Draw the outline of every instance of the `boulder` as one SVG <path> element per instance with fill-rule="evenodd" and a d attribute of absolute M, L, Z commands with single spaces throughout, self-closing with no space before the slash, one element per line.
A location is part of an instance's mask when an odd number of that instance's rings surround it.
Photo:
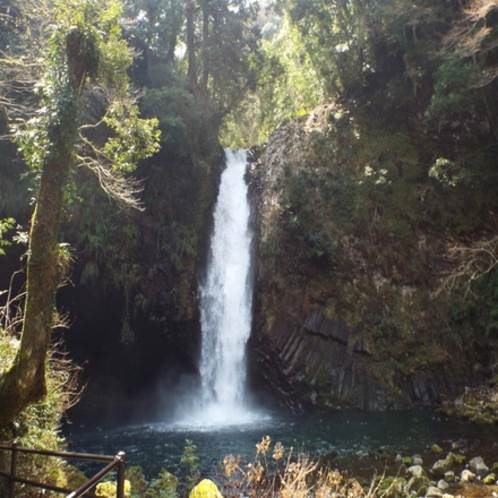
<path fill-rule="evenodd" d="M 454 471 L 450 470 L 450 471 L 445 472 L 444 476 L 444 480 L 449 483 L 453 483 L 457 480 L 456 479 Z"/>
<path fill-rule="evenodd" d="M 433 465 L 431 469 L 431 473 L 436 477 L 443 477 L 446 472 L 453 469 L 454 463 L 450 453 L 445 459 L 437 460 Z"/>
<path fill-rule="evenodd" d="M 442 498 L 443 494 L 443 492 L 439 489 L 437 487 L 431 486 L 427 489 L 426 496 L 425 494 L 426 498 Z"/>
<path fill-rule="evenodd" d="M 422 489 L 427 487 L 429 480 L 423 475 L 415 476 L 411 477 L 405 486 L 405 492 L 408 496 L 413 493 L 420 494 Z"/>
<path fill-rule="evenodd" d="M 461 473 L 461 482 L 465 483 L 470 482 L 472 482 L 475 478 L 475 474 L 469 470 L 468 469 L 464 469 Z"/>
<path fill-rule="evenodd" d="M 470 460 L 469 465 L 471 471 L 477 474 L 483 474 L 489 472 L 489 468 L 488 467 L 485 463 L 482 457 L 478 456 Z"/>
<path fill-rule="evenodd" d="M 420 465 L 413 465 L 409 467 L 408 466 L 407 472 L 413 476 L 414 477 L 418 477 L 425 476 L 425 473 L 423 469 Z"/>
<path fill-rule="evenodd" d="M 442 479 L 438 481 L 437 485 L 438 489 L 442 490 L 442 491 L 446 490 L 449 486 L 449 484 L 443 479 Z"/>

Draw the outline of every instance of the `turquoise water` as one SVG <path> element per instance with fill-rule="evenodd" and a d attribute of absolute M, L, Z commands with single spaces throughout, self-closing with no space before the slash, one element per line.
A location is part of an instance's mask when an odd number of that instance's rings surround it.
<path fill-rule="evenodd" d="M 293 447 L 314 456 L 333 455 L 333 465 L 341 469 L 349 469 L 357 473 L 372 474 L 375 466 L 382 471 L 385 462 L 380 457 L 382 451 L 386 450 L 394 456 L 399 453 L 407 457 L 417 453 L 424 455 L 424 463 L 437 458 L 428 451 L 435 442 L 448 451 L 453 443 L 459 444 L 462 452 L 470 458 L 481 454 L 490 464 L 498 459 L 498 428 L 480 426 L 439 417 L 429 411 L 411 410 L 398 412 L 375 413 L 347 412 L 316 415 L 284 416 L 265 417 L 255 422 L 237 426 L 219 427 L 203 427 L 181 423 L 171 424 L 157 423 L 131 426 L 114 430 L 91 430 L 83 428 L 71 428 L 66 432 L 71 451 L 105 454 L 115 454 L 119 451 L 126 452 L 127 465 L 141 465 L 147 478 L 153 478 L 164 467 L 177 476 L 183 474 L 180 460 L 186 439 L 192 440 L 198 448 L 197 454 L 200 460 L 200 469 L 203 475 L 213 477 L 217 474 L 220 461 L 229 454 L 241 455 L 247 464 L 254 458 L 255 446 L 264 436 L 269 435 L 273 443 L 280 441 L 287 449 Z"/>

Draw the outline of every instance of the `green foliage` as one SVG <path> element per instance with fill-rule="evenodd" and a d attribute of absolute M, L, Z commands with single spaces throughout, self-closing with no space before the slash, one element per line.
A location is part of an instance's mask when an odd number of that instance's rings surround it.
<path fill-rule="evenodd" d="M 452 56 L 448 56 L 443 62 L 436 71 L 434 75 L 435 79 L 434 92 L 429 106 L 426 112 L 428 118 L 437 120 L 440 127 L 461 116 L 472 112 L 471 88 L 471 83 L 480 70 L 477 66 L 458 57 Z"/>
<path fill-rule="evenodd" d="M 185 440 L 185 446 L 183 452 L 180 462 L 184 465 L 185 471 L 185 481 L 187 486 L 188 492 L 198 483 L 200 478 L 199 463 L 199 459 L 196 455 L 197 447 L 192 440 Z"/>
<path fill-rule="evenodd" d="M 0 432 L 0 440 L 7 442 L 15 440 L 20 446 L 36 449 L 62 451 L 65 447 L 65 441 L 60 432 L 61 420 L 69 407 L 74 403 L 78 396 L 76 380 L 76 376 L 79 370 L 66 359 L 53 351 L 48 362 L 47 381 L 47 395 L 42 401 L 28 405 L 13 421 L 9 428 Z M 20 454 L 18 460 L 18 474 L 28 479 L 36 476 L 36 480 L 41 480 L 56 486 L 76 488 L 86 480 L 82 474 L 64 461 L 58 458 L 27 454 Z M 14 359 L 19 343 L 17 339 L 9 333 L 0 328 L 0 374 L 11 364 Z M 9 453 L 1 451 L 0 456 L 0 468 L 8 473 Z M 31 497 L 30 489 L 18 490 L 17 497 Z M 0 495 L 2 489 L 0 484 Z"/>
<path fill-rule="evenodd" d="M 290 0 L 284 3 L 289 13 L 293 23 L 298 27 L 300 31 L 310 57 L 316 69 L 323 77 L 328 94 L 334 96 L 348 88 L 362 83 L 366 68 L 371 62 L 367 41 L 367 32 L 364 28 L 364 15 L 367 8 L 362 1 L 345 1 L 335 2 L 329 1 L 320 3 L 310 2 L 303 0 Z"/>
<path fill-rule="evenodd" d="M 94 168 L 99 164 L 109 162 L 116 171 L 128 173 L 134 169 L 138 161 L 158 151 L 159 130 L 155 130 L 157 123 L 156 119 L 144 120 L 139 118 L 138 108 L 128 97 L 130 89 L 126 70 L 132 61 L 119 24 L 121 9 L 119 1 L 100 3 L 91 1 L 77 2 L 57 1 L 52 7 L 52 14 L 56 28 L 49 33 L 48 48 L 42 55 L 44 59 L 44 75 L 36 88 L 42 102 L 36 116 L 19 123 L 16 128 L 14 137 L 29 165 L 39 171 L 53 158 L 60 154 L 62 145 L 70 147 L 77 139 L 80 127 L 85 119 L 81 108 L 85 100 L 84 88 L 90 81 L 106 90 L 109 97 L 108 108 L 102 122 L 112 131 L 102 150 L 83 136 L 78 137 L 87 146 L 86 155 L 77 159 L 74 152 L 72 162 L 80 161 Z"/>
<path fill-rule="evenodd" d="M 142 468 L 139 466 L 127 466 L 125 471 L 125 475 L 126 479 L 130 482 L 130 487 L 132 492 L 132 496 L 142 496 L 148 486 L 147 482 L 145 479 Z"/>
<path fill-rule="evenodd" d="M 434 164 L 429 171 L 429 176 L 437 180 L 446 186 L 453 187 L 468 178 L 468 172 L 461 166 L 445 158 L 437 158 Z"/>
<path fill-rule="evenodd" d="M 159 146 L 160 130 L 155 129 L 159 121 L 155 118 L 147 119 L 143 119 L 139 118 L 139 111 L 137 106 L 125 106 L 121 103 L 115 103 L 108 111 L 104 121 L 114 132 L 115 136 L 111 137 L 106 143 L 103 149 L 103 154 L 111 161 L 112 167 L 121 173 L 129 173 L 134 170 L 138 162 L 143 159 L 152 155 L 159 150 Z"/>
<path fill-rule="evenodd" d="M 14 227 L 15 221 L 13 218 L 7 218 L 5 219 L 0 219 L 0 255 L 4 255 L 6 251 L 3 249 L 11 244 L 11 242 L 7 240 L 5 240 L 4 235 L 6 233 Z"/>
<path fill-rule="evenodd" d="M 222 131 L 222 141 L 232 148 L 242 148 L 261 143 L 280 125 L 290 119 L 306 114 L 324 99 L 323 82 L 315 70 L 296 27 L 291 24 L 286 14 L 272 37 L 263 41 L 261 47 L 263 62 L 259 68 L 260 83 L 254 92 L 248 95 L 245 101 L 225 119 Z"/>
<path fill-rule="evenodd" d="M 117 483 L 109 481 L 105 481 L 97 484 L 96 489 L 96 496 L 108 498 L 116 498 L 117 494 Z M 130 493 L 131 487 L 129 481 L 125 480 L 124 485 L 124 494 L 125 498 L 130 498 Z"/>
<path fill-rule="evenodd" d="M 316 171 L 309 169 L 302 169 L 294 176 L 289 176 L 284 190 L 285 194 L 281 216 L 284 228 L 294 240 L 302 242 L 305 247 L 304 256 L 313 259 L 323 259 L 333 261 L 336 244 L 330 231 L 330 224 L 327 219 L 326 199 L 324 199 L 323 190 L 326 184 L 326 176 L 320 176 Z"/>
<path fill-rule="evenodd" d="M 155 57 L 146 57 L 144 67 L 147 77 L 142 79 L 148 87 L 159 87 L 169 86 L 167 81 L 172 73 L 183 75 L 185 84 L 183 88 L 191 93 L 201 106 L 220 116 L 233 109 L 240 101 L 249 88 L 253 88 L 257 80 L 260 58 L 258 47 L 259 34 L 252 26 L 257 8 L 255 4 L 248 4 L 239 0 L 232 2 L 224 0 L 216 0 L 209 2 L 190 0 L 186 2 L 159 0 L 151 2 L 135 2 L 129 6 L 129 12 L 137 21 L 131 28 L 131 33 L 144 41 Z"/>
<path fill-rule="evenodd" d="M 177 496 L 178 479 L 166 470 L 162 469 L 157 477 L 152 480 L 150 485 L 145 492 L 144 497 L 149 498 L 176 498 Z"/>
<path fill-rule="evenodd" d="M 189 140 L 188 132 L 189 128 L 189 121 L 195 117 L 195 102 L 193 96 L 184 87 L 174 84 L 170 86 L 164 86 L 160 88 L 147 89 L 145 96 L 141 99 L 140 104 L 144 116 L 158 116 L 161 133 L 161 145 L 163 150 L 172 151 L 179 157 L 185 156 L 189 150 L 188 144 Z"/>
<path fill-rule="evenodd" d="M 482 276 L 474 281 L 469 289 L 467 285 L 454 291 L 452 299 L 451 318 L 454 323 L 463 323 L 473 328 L 481 333 L 480 340 L 489 343 L 498 339 L 498 272 L 495 267 L 491 272 Z"/>

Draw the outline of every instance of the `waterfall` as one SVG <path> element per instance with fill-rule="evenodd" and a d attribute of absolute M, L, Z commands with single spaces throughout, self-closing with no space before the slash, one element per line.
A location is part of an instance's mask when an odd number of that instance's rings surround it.
<path fill-rule="evenodd" d="M 200 303 L 202 338 L 201 359 L 200 363 L 202 410 L 203 418 L 211 423 L 222 423 L 239 422 L 250 413 L 246 405 L 245 387 L 246 381 L 246 344 L 250 334 L 252 310 L 251 250 L 252 232 L 249 225 L 250 208 L 247 196 L 247 185 L 244 178 L 247 161 L 247 151 L 233 151 L 226 150 L 226 168 L 222 174 L 220 188 L 214 212 L 214 228 L 211 238 L 205 278 L 200 287 Z"/>

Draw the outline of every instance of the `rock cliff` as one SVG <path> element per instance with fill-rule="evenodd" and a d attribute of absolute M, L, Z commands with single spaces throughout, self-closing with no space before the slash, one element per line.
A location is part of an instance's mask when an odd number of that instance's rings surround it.
<path fill-rule="evenodd" d="M 250 172 L 258 229 L 258 254 L 254 333 L 251 345 L 254 385 L 277 403 L 293 411 L 349 408 L 367 410 L 399 409 L 412 405 L 434 405 L 461 392 L 466 385 L 476 382 L 486 374 L 492 347 L 486 347 L 486 339 L 459 310 L 465 307 L 456 297 L 441 290 L 451 264 L 447 256 L 447 247 L 461 236 L 461 220 L 443 221 L 443 216 L 451 211 L 451 204 L 460 193 L 444 191 L 428 176 L 426 166 L 439 152 L 437 143 L 429 146 L 424 135 L 389 127 L 379 128 L 374 118 L 369 124 L 336 104 L 329 104 L 278 129 L 259 153 Z"/>

